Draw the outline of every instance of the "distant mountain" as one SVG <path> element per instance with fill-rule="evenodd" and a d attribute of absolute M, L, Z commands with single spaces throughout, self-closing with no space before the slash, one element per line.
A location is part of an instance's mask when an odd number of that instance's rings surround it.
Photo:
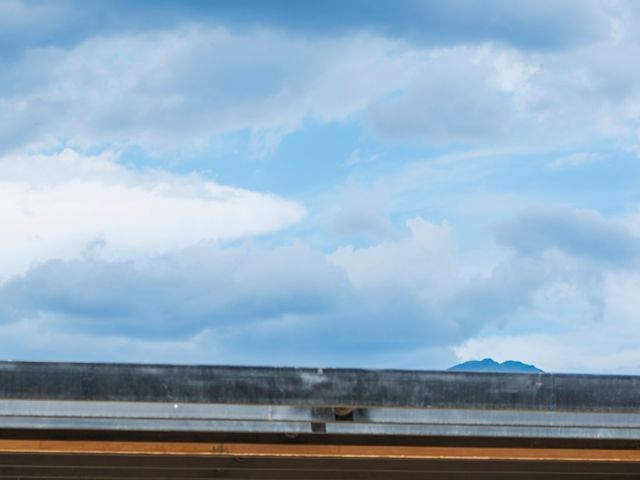
<path fill-rule="evenodd" d="M 522 373 L 542 373 L 543 371 L 534 366 L 517 361 L 511 361 L 511 360 L 499 363 L 489 358 L 485 358 L 484 360 L 478 361 L 477 360 L 469 361 L 456 365 L 448 369 L 450 371 L 481 372 Z"/>

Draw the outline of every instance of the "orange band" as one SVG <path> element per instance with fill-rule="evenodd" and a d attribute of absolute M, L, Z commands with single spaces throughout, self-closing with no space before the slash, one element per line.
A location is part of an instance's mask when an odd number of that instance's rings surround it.
<path fill-rule="evenodd" d="M 215 443 L 187 442 L 148 442 L 98 441 L 18 440 L 0 440 L 0 453 L 44 453 L 130 455 L 168 455 L 197 456 L 323 458 L 424 459 L 481 460 L 565 461 L 622 462 L 640 462 L 640 450 L 560 449 L 510 448 L 403 446 L 327 445 Z"/>

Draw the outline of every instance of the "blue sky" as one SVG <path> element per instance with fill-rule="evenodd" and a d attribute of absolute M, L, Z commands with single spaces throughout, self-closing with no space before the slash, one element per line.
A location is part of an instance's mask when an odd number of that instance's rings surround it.
<path fill-rule="evenodd" d="M 88 2 L 2 0 L 0 12 L 0 353 L 7 359 L 426 368 L 440 369 L 471 358 L 519 359 L 549 371 L 640 373 L 640 68 L 640 9 L 635 1 L 368 0 L 299 2 L 290 0 Z"/>

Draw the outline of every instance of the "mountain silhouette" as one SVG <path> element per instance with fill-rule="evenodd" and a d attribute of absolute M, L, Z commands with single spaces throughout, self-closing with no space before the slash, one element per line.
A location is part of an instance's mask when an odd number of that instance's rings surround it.
<path fill-rule="evenodd" d="M 448 371 L 481 372 L 522 373 L 542 373 L 544 372 L 533 365 L 511 360 L 499 363 L 490 358 L 486 358 L 480 361 L 474 360 L 465 362 L 454 366 L 448 369 Z"/>

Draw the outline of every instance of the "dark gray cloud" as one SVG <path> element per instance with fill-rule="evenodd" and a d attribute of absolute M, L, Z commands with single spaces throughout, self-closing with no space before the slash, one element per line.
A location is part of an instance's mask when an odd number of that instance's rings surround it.
<path fill-rule="evenodd" d="M 565 208 L 529 209 L 516 217 L 504 222 L 496 227 L 497 238 L 504 244 L 525 255 L 535 255 L 553 249 L 575 256 L 598 261 L 617 264 L 635 263 L 640 253 L 640 238 L 621 225 L 605 219 L 594 212 L 572 210 Z"/>

